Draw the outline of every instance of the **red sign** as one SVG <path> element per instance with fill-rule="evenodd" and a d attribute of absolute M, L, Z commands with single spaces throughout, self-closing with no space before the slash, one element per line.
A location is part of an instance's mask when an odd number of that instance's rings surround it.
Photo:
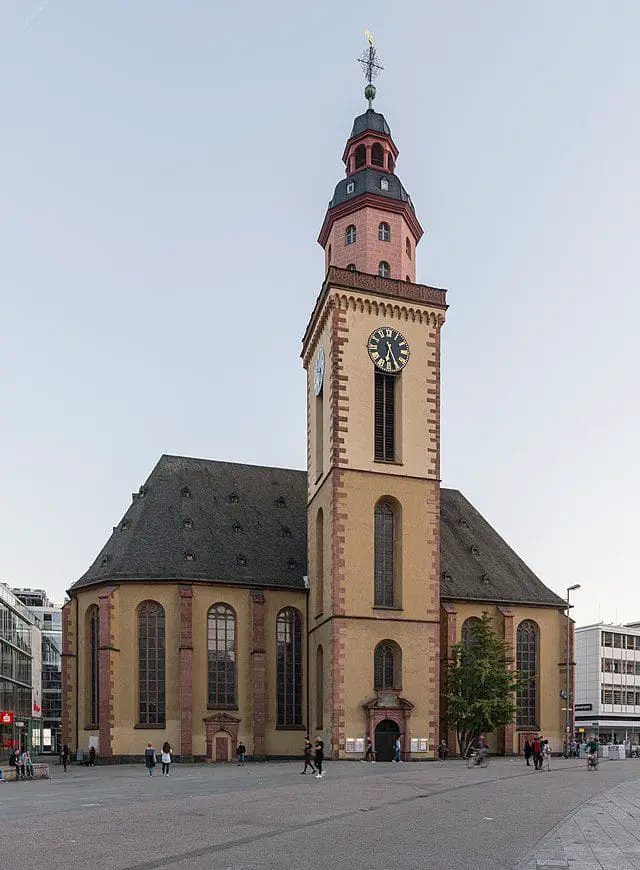
<path fill-rule="evenodd" d="M 0 712 L 0 724 L 5 725 L 10 725 L 14 723 L 14 716 L 13 712 Z"/>

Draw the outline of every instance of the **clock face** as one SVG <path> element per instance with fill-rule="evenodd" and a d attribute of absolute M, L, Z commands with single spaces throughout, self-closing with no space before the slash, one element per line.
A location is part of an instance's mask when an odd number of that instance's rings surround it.
<path fill-rule="evenodd" d="M 314 369 L 314 392 L 316 396 L 319 395 L 322 389 L 323 383 L 325 364 L 325 355 L 324 350 L 321 346 L 317 354 Z"/>
<path fill-rule="evenodd" d="M 402 370 L 409 360 L 410 352 L 408 343 L 402 334 L 392 327 L 385 326 L 372 331 L 367 343 L 367 347 L 370 358 L 378 370 L 387 373 L 395 374 Z"/>

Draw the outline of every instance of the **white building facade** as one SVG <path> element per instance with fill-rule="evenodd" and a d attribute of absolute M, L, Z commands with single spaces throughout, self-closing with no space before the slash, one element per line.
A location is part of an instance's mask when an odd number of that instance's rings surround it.
<path fill-rule="evenodd" d="M 640 744 L 640 623 L 617 625 L 600 623 L 575 629 L 576 686 L 575 691 L 575 718 L 576 732 L 585 737 L 594 734 L 603 742 Z"/>

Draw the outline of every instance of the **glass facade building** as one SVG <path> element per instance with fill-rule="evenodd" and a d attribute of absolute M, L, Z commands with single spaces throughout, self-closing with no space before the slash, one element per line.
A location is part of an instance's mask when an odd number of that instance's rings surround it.
<path fill-rule="evenodd" d="M 41 751 L 42 735 L 41 711 L 39 701 L 41 694 L 41 652 L 42 634 L 38 617 L 25 606 L 6 585 L 0 583 L 0 714 L 8 714 L 0 718 L 0 759 L 5 760 L 13 748 L 23 746 L 37 753 Z M 3 723 L 3 719 L 11 720 Z"/>

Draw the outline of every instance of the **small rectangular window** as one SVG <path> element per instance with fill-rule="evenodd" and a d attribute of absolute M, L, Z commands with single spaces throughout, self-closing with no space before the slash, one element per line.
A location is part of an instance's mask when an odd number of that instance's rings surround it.
<path fill-rule="evenodd" d="M 354 182 L 348 182 L 346 186 L 346 193 L 351 195 L 354 191 L 354 186 L 355 188 Z"/>
<path fill-rule="evenodd" d="M 396 377 L 376 371 L 374 387 L 375 399 L 374 422 L 374 458 L 378 461 L 395 461 L 396 456 L 395 445 L 395 430 L 396 422 L 395 403 Z"/>
<path fill-rule="evenodd" d="M 608 632 L 602 632 L 602 645 L 606 647 L 612 647 L 612 633 Z"/>

